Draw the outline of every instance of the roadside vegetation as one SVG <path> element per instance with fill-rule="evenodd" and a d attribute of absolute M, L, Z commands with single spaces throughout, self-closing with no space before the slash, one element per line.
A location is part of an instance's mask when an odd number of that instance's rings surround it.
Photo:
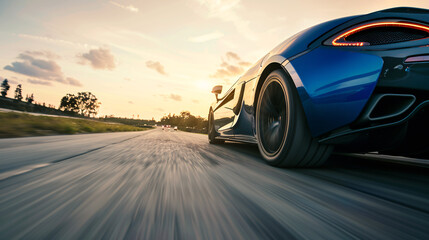
<path fill-rule="evenodd" d="M 106 116 L 98 118 L 99 121 L 119 123 L 132 126 L 144 128 L 149 128 L 153 127 L 156 123 L 156 121 L 155 120 L 135 119 L 129 118 L 125 118 L 110 116 Z"/>
<path fill-rule="evenodd" d="M 141 131 L 147 129 L 118 123 L 101 122 L 95 120 L 60 117 L 38 116 L 22 113 L 8 112 L 0 113 L 0 138 L 20 137 L 27 136 L 37 136 L 50 135 L 65 134 L 88 133 L 116 132 L 131 131 Z"/>
<path fill-rule="evenodd" d="M 171 125 L 172 127 L 177 126 L 179 130 L 190 132 L 201 133 L 207 133 L 208 122 L 207 119 L 197 116 L 192 115 L 189 111 L 183 111 L 179 114 L 181 115 L 170 114 L 161 118 L 160 123 L 160 124 L 165 125 Z"/>
<path fill-rule="evenodd" d="M 90 92 L 79 92 L 76 94 L 67 94 L 61 98 L 59 107 L 57 109 L 54 105 L 42 103 L 35 101 L 34 93 L 27 94 L 25 98 L 23 96 L 23 88 L 22 84 L 18 84 L 14 92 L 14 98 L 7 97 L 10 86 L 8 79 L 4 79 L 0 85 L 0 108 L 4 108 L 26 112 L 30 112 L 47 114 L 64 116 L 68 116 L 84 118 L 88 118 L 95 117 L 101 104 L 96 96 Z"/>
<path fill-rule="evenodd" d="M 59 110 L 72 114 L 77 114 L 81 116 L 87 117 L 96 116 L 98 112 L 101 102 L 99 102 L 96 96 L 90 92 L 80 92 L 75 95 L 73 94 L 68 94 L 61 99 Z"/>
<path fill-rule="evenodd" d="M 4 108 L 24 112 L 64 116 L 64 118 L 14 113 L 0 113 L 0 138 L 11 137 L 43 135 L 100 132 L 129 131 L 136 131 L 151 128 L 156 124 L 177 126 L 179 130 L 198 133 L 207 133 L 208 122 L 205 118 L 193 115 L 188 111 L 183 111 L 179 114 L 169 114 L 163 117 L 158 123 L 153 118 L 150 120 L 140 119 L 138 114 L 137 119 L 129 118 L 116 117 L 112 115 L 108 115 L 97 117 L 101 103 L 97 97 L 91 92 L 79 92 L 75 94 L 68 93 L 61 98 L 59 107 L 49 104 L 41 103 L 36 101 L 33 93 L 27 94 L 25 98 L 23 96 L 23 86 L 19 83 L 14 92 L 14 96 L 8 97 L 8 93 L 10 89 L 9 80 L 5 79 L 0 83 L 0 108 Z M 74 117 L 72 118 L 66 118 L 65 116 Z"/>

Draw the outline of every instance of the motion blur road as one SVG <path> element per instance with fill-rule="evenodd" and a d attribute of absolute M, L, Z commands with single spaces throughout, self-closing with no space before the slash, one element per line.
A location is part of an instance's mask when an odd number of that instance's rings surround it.
<path fill-rule="evenodd" d="M 233 143 L 210 145 L 205 135 L 155 129 L 143 132 L 39 137 L 0 140 L 0 239 L 37 239 L 41 238 L 58 239 L 122 239 L 295 239 L 429 239 L 429 168 L 334 156 L 326 167 L 319 169 L 281 169 L 268 166 L 261 160 L 256 146 Z"/>

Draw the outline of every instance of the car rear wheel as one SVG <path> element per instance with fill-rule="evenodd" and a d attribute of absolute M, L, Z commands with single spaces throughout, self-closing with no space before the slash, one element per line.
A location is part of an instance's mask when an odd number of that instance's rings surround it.
<path fill-rule="evenodd" d="M 283 71 L 277 70 L 271 73 L 262 85 L 258 99 L 256 117 L 256 131 L 259 149 L 262 155 L 268 164 L 281 167 L 316 167 L 322 165 L 329 156 L 332 150 L 331 146 L 317 143 L 319 142 L 312 137 L 307 125 L 306 119 L 296 90 L 292 83 Z"/>
<path fill-rule="evenodd" d="M 216 135 L 217 135 L 214 124 L 214 118 L 212 110 L 210 110 L 208 120 L 208 135 L 209 143 L 212 144 L 217 144 L 224 143 L 224 141 L 222 140 L 216 139 Z"/>

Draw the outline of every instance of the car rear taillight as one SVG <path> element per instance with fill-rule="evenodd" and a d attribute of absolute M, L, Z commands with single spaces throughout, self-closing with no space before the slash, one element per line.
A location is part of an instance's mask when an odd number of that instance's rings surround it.
<path fill-rule="evenodd" d="M 354 46 L 358 47 L 360 46 L 379 45 L 403 42 L 407 41 L 418 40 L 426 38 L 429 38 L 429 27 L 418 23 L 406 22 L 384 21 L 382 22 L 375 22 L 357 26 L 342 33 L 332 39 L 328 44 L 335 46 Z"/>

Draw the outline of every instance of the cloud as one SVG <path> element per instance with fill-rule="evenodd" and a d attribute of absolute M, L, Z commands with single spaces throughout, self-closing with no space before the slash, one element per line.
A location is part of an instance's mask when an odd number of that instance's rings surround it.
<path fill-rule="evenodd" d="M 5 65 L 4 69 L 17 73 L 28 76 L 38 78 L 37 82 L 38 81 L 51 81 L 62 82 L 60 83 L 76 86 L 83 86 L 78 80 L 70 77 L 65 77 L 60 66 L 54 60 L 48 59 L 51 55 L 45 53 L 25 52 L 18 55 L 18 61 L 13 62 L 9 65 Z M 37 84 L 33 78 L 33 83 Z M 43 57 L 45 58 L 38 58 Z M 40 82 L 37 83 L 40 84 Z"/>
<path fill-rule="evenodd" d="M 122 35 L 120 36 L 129 35 L 126 37 L 139 38 L 143 40 L 146 40 L 150 42 L 157 43 L 159 43 L 158 39 L 155 38 L 151 36 L 138 31 L 135 31 L 127 29 L 121 29 L 123 30 L 119 30 L 118 34 Z"/>
<path fill-rule="evenodd" d="M 60 45 L 65 45 L 80 48 L 91 48 L 95 47 L 85 43 L 79 43 L 66 40 L 48 37 L 35 35 L 25 34 L 18 34 L 19 37 L 23 38 L 27 38 L 29 39 L 43 41 Z"/>
<path fill-rule="evenodd" d="M 134 102 L 132 101 L 128 101 L 129 104 L 134 104 Z"/>
<path fill-rule="evenodd" d="M 226 61 L 223 60 L 221 64 L 220 63 L 220 68 L 218 68 L 214 74 L 210 75 L 210 77 L 219 79 L 223 79 L 227 81 L 228 81 L 228 78 L 236 77 L 244 72 L 244 67 L 251 65 L 249 62 L 241 61 L 241 58 L 236 53 L 232 52 L 227 52 L 225 55 Z"/>
<path fill-rule="evenodd" d="M 63 72 L 62 74 L 61 67 L 54 61 L 35 58 L 25 53 L 21 53 L 17 58 L 23 61 L 12 62 L 11 65 L 4 66 L 4 69 L 8 70 L 28 76 L 41 78 L 48 79 L 52 80 L 62 78 Z"/>
<path fill-rule="evenodd" d="M 198 12 L 203 12 L 204 16 L 211 18 L 217 18 L 223 21 L 232 23 L 240 34 L 250 40 L 257 40 L 257 36 L 250 26 L 250 22 L 245 20 L 237 13 L 237 9 L 241 8 L 240 0 L 196 0 L 203 8 L 203 10 L 199 9 L 198 8 Z"/>
<path fill-rule="evenodd" d="M 245 67 L 251 66 L 252 64 L 252 63 L 244 61 L 239 62 L 239 65 Z"/>
<path fill-rule="evenodd" d="M 197 43 L 200 43 L 209 41 L 221 38 L 225 35 L 224 34 L 220 32 L 217 31 L 203 35 L 198 36 L 189 38 L 189 41 Z"/>
<path fill-rule="evenodd" d="M 61 59 L 62 58 L 58 55 L 52 52 L 48 51 L 25 51 L 24 54 L 29 55 L 35 57 L 46 57 L 48 59 L 53 59 L 53 60 L 57 59 Z"/>
<path fill-rule="evenodd" d="M 65 80 L 65 82 L 69 84 L 70 85 L 75 86 L 79 86 L 79 87 L 83 85 L 76 79 L 69 77 L 68 76 Z"/>
<path fill-rule="evenodd" d="M 192 102 L 198 104 L 199 102 L 199 100 L 193 99 Z"/>
<path fill-rule="evenodd" d="M 82 54 L 77 57 L 79 57 L 81 61 L 79 63 L 84 65 L 88 63 L 95 69 L 105 69 L 112 70 L 116 67 L 115 63 L 115 59 L 113 55 L 111 53 L 109 49 L 106 49 L 100 48 L 98 49 L 93 49 L 91 50 L 87 53 Z"/>
<path fill-rule="evenodd" d="M 170 96 L 170 99 L 177 101 L 181 101 L 182 99 L 183 98 L 179 95 L 175 94 L 170 94 L 169 98 Z"/>
<path fill-rule="evenodd" d="M 52 83 L 47 81 L 40 80 L 34 79 L 27 79 L 27 83 L 28 81 L 29 83 L 39 85 L 52 86 Z"/>
<path fill-rule="evenodd" d="M 215 73 L 211 75 L 210 76 L 210 77 L 219 79 L 231 77 L 236 76 L 242 73 L 243 72 L 243 68 L 231 65 L 230 64 L 227 68 L 223 68 L 217 69 Z"/>
<path fill-rule="evenodd" d="M 234 60 L 240 60 L 240 58 L 236 53 L 232 52 L 227 52 L 226 55 L 227 59 L 229 60 L 233 59 Z"/>
<path fill-rule="evenodd" d="M 127 81 L 131 81 L 131 78 L 126 78 L 125 76 L 124 80 Z"/>
<path fill-rule="evenodd" d="M 140 11 L 139 10 L 138 8 L 131 5 L 123 5 L 119 3 L 112 1 L 109 2 L 113 5 L 129 11 L 132 12 L 136 13 Z"/>
<path fill-rule="evenodd" d="M 162 108 L 155 108 L 154 110 L 158 111 L 159 112 L 164 112 L 164 109 Z"/>
<path fill-rule="evenodd" d="M 157 72 L 163 75 L 167 75 L 167 74 L 164 69 L 164 66 L 159 62 L 152 61 L 148 61 L 147 60 L 146 65 L 148 68 L 156 70 Z"/>
<path fill-rule="evenodd" d="M 170 100 L 178 101 L 182 101 L 182 97 L 179 95 L 171 93 L 170 95 L 166 95 L 162 94 L 160 96 L 167 100 L 172 99 Z"/>
<path fill-rule="evenodd" d="M 210 14 L 210 16 L 215 16 L 232 10 L 237 7 L 240 2 L 240 0 L 197 0 L 202 6 L 206 7 Z"/>

